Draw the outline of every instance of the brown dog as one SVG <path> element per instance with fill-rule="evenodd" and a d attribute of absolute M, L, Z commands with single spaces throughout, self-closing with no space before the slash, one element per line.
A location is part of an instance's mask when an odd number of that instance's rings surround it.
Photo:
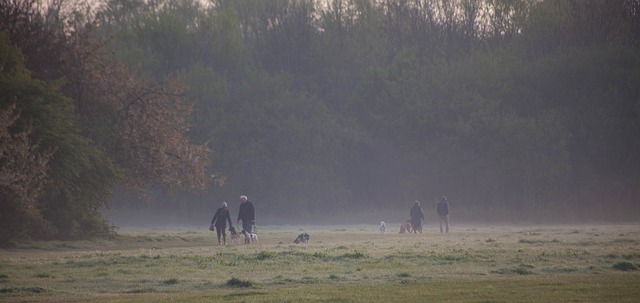
<path fill-rule="evenodd" d="M 412 231 L 411 223 L 410 220 L 408 220 L 401 224 L 400 229 L 400 233 L 411 233 Z"/>

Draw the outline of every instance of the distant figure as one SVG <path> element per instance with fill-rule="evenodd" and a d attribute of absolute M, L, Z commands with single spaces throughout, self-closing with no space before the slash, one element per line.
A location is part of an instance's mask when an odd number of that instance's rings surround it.
<path fill-rule="evenodd" d="M 386 231 L 386 225 L 384 221 L 382 221 L 381 220 L 379 229 L 381 234 L 384 234 Z"/>
<path fill-rule="evenodd" d="M 216 230 L 218 242 L 221 246 L 221 235 L 224 245 L 226 245 L 226 231 L 225 231 L 227 221 L 229 224 L 230 228 L 233 228 L 227 203 L 223 202 L 221 207 L 217 209 L 211 221 L 210 230 Z"/>
<path fill-rule="evenodd" d="M 413 205 L 410 211 L 411 224 L 413 229 L 414 234 L 418 232 L 422 233 L 422 221 L 424 218 L 424 214 L 420 205 L 419 201 L 415 200 Z"/>
<path fill-rule="evenodd" d="M 440 200 L 437 204 L 437 212 L 440 219 L 440 230 L 442 234 L 443 232 L 443 223 L 445 224 L 446 228 L 446 233 L 448 233 L 449 229 L 449 204 L 447 198 L 443 195 Z"/>
<path fill-rule="evenodd" d="M 242 219 L 242 229 L 250 233 L 252 232 L 252 228 L 255 223 L 255 212 L 253 204 L 248 200 L 247 196 L 241 194 L 240 198 L 241 204 L 239 210 L 237 221 L 237 225 Z M 245 244 L 250 244 L 250 239 L 245 238 Z"/>

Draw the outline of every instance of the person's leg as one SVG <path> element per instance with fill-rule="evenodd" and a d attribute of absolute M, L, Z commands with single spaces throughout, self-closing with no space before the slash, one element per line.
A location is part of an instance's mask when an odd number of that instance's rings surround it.
<path fill-rule="evenodd" d="M 449 229 L 449 217 L 447 214 L 444 219 L 446 226 L 446 233 L 448 233 Z"/>
<path fill-rule="evenodd" d="M 443 224 L 444 218 L 443 216 L 439 216 L 440 222 L 440 232 L 443 233 Z"/>
<path fill-rule="evenodd" d="M 222 236 L 224 245 L 226 245 L 226 233 L 225 229 L 222 229 Z"/>
<path fill-rule="evenodd" d="M 220 246 L 221 243 L 221 228 L 216 228 L 218 242 Z"/>
<path fill-rule="evenodd" d="M 252 232 L 252 226 L 251 222 L 246 222 L 246 224 L 243 220 L 243 229 L 247 231 L 248 232 Z"/>

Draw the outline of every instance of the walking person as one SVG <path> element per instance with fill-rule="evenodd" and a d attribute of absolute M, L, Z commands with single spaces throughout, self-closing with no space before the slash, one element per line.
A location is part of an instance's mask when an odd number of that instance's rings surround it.
<path fill-rule="evenodd" d="M 241 195 L 240 198 L 241 203 L 239 209 L 237 221 L 237 225 L 242 219 L 242 229 L 250 233 L 252 232 L 252 228 L 255 223 L 255 210 L 253 204 L 248 199 L 246 195 Z M 245 244 L 250 244 L 249 238 L 245 238 Z"/>
<path fill-rule="evenodd" d="M 226 244 L 226 223 L 228 222 L 231 229 L 233 226 L 231 221 L 227 203 L 223 202 L 221 207 L 217 209 L 212 219 L 210 227 L 211 231 L 215 230 L 217 233 L 217 239 L 220 246 L 221 244 L 221 238 L 225 246 Z"/>
<path fill-rule="evenodd" d="M 422 233 L 422 221 L 424 218 L 424 214 L 420 205 L 419 201 L 415 200 L 413 205 L 410 211 L 411 224 L 413 229 L 414 234 L 418 232 Z"/>
<path fill-rule="evenodd" d="M 444 222 L 446 233 L 448 233 L 449 229 L 449 204 L 447 198 L 443 195 L 440 200 L 437 204 L 437 212 L 440 219 L 440 232 L 443 233 L 443 224 Z"/>

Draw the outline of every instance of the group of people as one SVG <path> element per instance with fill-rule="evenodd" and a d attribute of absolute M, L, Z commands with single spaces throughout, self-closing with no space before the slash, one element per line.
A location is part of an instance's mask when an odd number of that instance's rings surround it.
<path fill-rule="evenodd" d="M 446 232 L 447 234 L 449 230 L 449 204 L 447 198 L 443 195 L 437 203 L 436 210 L 440 220 L 440 232 L 442 233 Z M 414 233 L 417 233 L 418 231 L 422 232 L 422 220 L 424 220 L 424 213 L 420 205 L 420 202 L 416 200 L 410 210 L 410 217 L 412 228 Z"/>
<path fill-rule="evenodd" d="M 233 226 L 227 202 L 223 202 L 220 208 L 217 209 L 211 221 L 210 230 L 215 230 L 217 234 L 218 243 L 226 245 L 226 235 L 227 221 L 231 230 Z M 253 228 L 255 225 L 255 210 L 253 205 L 245 195 L 240 195 L 240 205 L 236 224 L 239 225 L 242 220 L 242 230 L 251 233 Z M 245 244 L 248 244 L 249 239 L 245 237 Z"/>
<path fill-rule="evenodd" d="M 223 202 L 220 208 L 217 209 L 211 221 L 210 230 L 216 231 L 219 245 L 226 244 L 226 230 L 228 221 L 230 230 L 234 229 L 227 202 Z M 242 230 L 251 233 L 255 225 L 255 210 L 252 202 L 248 200 L 247 196 L 241 194 L 239 210 L 236 223 L 238 226 L 242 220 Z M 449 232 L 449 204 L 446 196 L 442 196 L 437 203 L 436 211 L 440 219 L 440 233 Z M 414 233 L 422 232 L 422 220 L 424 220 L 424 213 L 420 205 L 420 202 L 416 200 L 410 210 L 410 216 L 411 226 Z M 249 239 L 245 237 L 245 244 L 248 244 Z M 384 226 L 384 221 L 380 223 Z"/>

